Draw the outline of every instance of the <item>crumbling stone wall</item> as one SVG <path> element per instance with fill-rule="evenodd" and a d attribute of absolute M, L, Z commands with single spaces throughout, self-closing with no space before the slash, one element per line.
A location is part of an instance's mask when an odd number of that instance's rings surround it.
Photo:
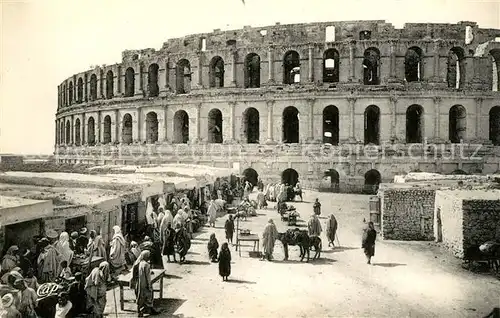
<path fill-rule="evenodd" d="M 487 241 L 492 240 L 500 241 L 500 197 L 499 200 L 465 200 L 462 202 L 463 216 L 463 234 L 464 238 L 463 243 L 463 250 L 467 249 L 470 245 L 479 245 Z"/>
<path fill-rule="evenodd" d="M 379 196 L 381 199 L 381 231 L 383 239 L 398 240 L 433 240 L 433 225 L 435 194 L 435 190 L 431 190 L 414 188 L 408 189 L 388 189 L 379 191 Z"/>

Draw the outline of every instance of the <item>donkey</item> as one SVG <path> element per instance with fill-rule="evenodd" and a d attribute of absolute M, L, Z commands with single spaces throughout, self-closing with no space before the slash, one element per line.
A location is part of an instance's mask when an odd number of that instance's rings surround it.
<path fill-rule="evenodd" d="M 281 233 L 278 233 L 278 240 L 282 241 L 285 256 L 284 260 L 288 260 L 288 245 L 299 246 L 300 250 L 301 263 L 307 254 L 307 258 L 306 262 L 309 262 L 310 258 L 310 247 L 314 247 L 315 251 L 314 259 L 318 259 L 320 256 L 322 247 L 322 243 L 320 238 L 316 236 L 309 237 L 307 231 L 296 228 L 294 229 L 289 229 L 285 232 Z"/>

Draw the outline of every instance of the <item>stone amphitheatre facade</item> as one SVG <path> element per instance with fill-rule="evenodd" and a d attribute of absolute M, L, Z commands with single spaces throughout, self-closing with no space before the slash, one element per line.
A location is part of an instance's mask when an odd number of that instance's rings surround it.
<path fill-rule="evenodd" d="M 101 66 L 73 75 L 58 86 L 55 151 L 58 162 L 93 164 L 138 164 L 178 162 L 237 168 L 242 172 L 255 170 L 264 181 L 277 181 L 283 178 L 293 183 L 297 175 L 304 186 L 315 188 L 325 186 L 334 191 L 359 191 L 392 179 L 394 175 L 412 171 L 424 171 L 442 173 L 493 173 L 500 170 L 500 95 L 499 91 L 500 55 L 500 30 L 479 28 L 476 23 L 467 21 L 454 24 L 407 24 L 400 30 L 385 21 L 350 21 L 270 26 L 199 34 L 168 40 L 160 50 L 149 49 L 124 51 L 121 63 Z"/>

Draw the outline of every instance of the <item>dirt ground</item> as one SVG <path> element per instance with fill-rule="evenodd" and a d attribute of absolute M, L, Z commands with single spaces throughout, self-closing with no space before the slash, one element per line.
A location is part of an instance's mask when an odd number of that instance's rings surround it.
<path fill-rule="evenodd" d="M 322 233 L 323 251 L 319 260 L 299 263 L 299 248 L 290 247 L 289 261 L 283 261 L 284 255 L 281 243 L 276 243 L 274 256 L 276 261 L 269 262 L 249 257 L 250 246 L 244 246 L 240 257 L 232 246 L 232 273 L 228 282 L 223 282 L 218 273 L 218 264 L 209 263 L 206 245 L 210 234 L 215 233 L 220 244 L 226 240 L 223 227 L 227 216 L 218 219 L 215 228 L 204 227 L 193 240 L 186 264 L 165 264 L 169 278 L 165 281 L 164 299 L 155 302 L 162 311 L 160 317 L 484 317 L 495 307 L 500 307 L 500 281 L 489 275 L 471 273 L 461 268 L 460 261 L 441 251 L 439 247 L 429 242 L 399 242 L 378 240 L 373 265 L 367 265 L 360 244 L 364 218 L 369 219 L 368 196 L 356 195 L 319 193 L 306 191 L 303 202 L 293 202 L 303 221 L 297 225 L 303 227 L 313 211 L 312 203 L 317 196 L 322 204 L 321 223 L 325 232 L 327 216 L 334 212 L 339 223 L 338 236 L 341 246 L 333 249 L 327 245 L 326 234 Z M 259 210 L 258 215 L 240 223 L 240 228 L 247 228 L 260 236 L 268 219 L 273 218 L 280 232 L 286 230 L 287 226 L 280 218 L 271 201 L 269 210 Z M 108 317 L 136 317 L 135 304 L 126 302 L 124 312 L 120 311 L 118 289 L 116 289 L 116 313 L 113 291 L 108 291 L 107 308 Z M 126 297 L 133 299 L 133 294 L 126 290 Z"/>

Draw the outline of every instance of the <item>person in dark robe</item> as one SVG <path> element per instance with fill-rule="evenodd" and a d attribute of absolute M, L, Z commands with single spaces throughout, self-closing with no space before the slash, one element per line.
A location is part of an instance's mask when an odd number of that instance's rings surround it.
<path fill-rule="evenodd" d="M 376 229 L 375 231 L 373 222 L 369 222 L 368 227 L 364 230 L 362 240 L 362 247 L 364 250 L 365 255 L 367 259 L 367 264 L 371 264 L 371 258 L 374 256 L 375 252 L 375 242 L 377 234 Z"/>
<path fill-rule="evenodd" d="M 231 216 L 230 214 L 228 220 L 226 220 L 225 225 L 225 232 L 227 241 L 231 243 L 231 245 L 233 241 L 234 229 L 234 222 L 232 214 Z"/>
<path fill-rule="evenodd" d="M 217 262 L 217 256 L 218 252 L 219 244 L 216 238 L 215 233 L 212 233 L 210 236 L 209 243 L 208 241 L 207 247 L 209 255 L 211 262 Z"/>
<path fill-rule="evenodd" d="M 287 196 L 287 201 L 293 201 L 295 197 L 295 193 L 294 189 L 291 185 L 287 184 L 286 183 L 285 189 Z"/>
<path fill-rule="evenodd" d="M 164 232 L 164 239 L 162 255 L 167 255 L 168 262 L 170 262 L 170 257 L 172 254 L 174 262 L 176 262 L 175 249 L 175 230 L 171 227 L 173 226 L 170 222 Z"/>
<path fill-rule="evenodd" d="M 228 246 L 228 243 L 223 243 L 219 255 L 219 260 L 218 258 L 219 266 L 219 274 L 223 279 L 223 281 L 227 281 L 231 273 L 231 253 Z"/>
<path fill-rule="evenodd" d="M 136 295 L 136 300 L 139 317 L 143 317 L 144 313 L 152 315 L 159 314 L 159 312 L 154 309 L 153 304 L 153 288 L 151 280 L 151 267 L 149 263 L 150 257 L 150 251 L 142 251 L 141 254 L 134 264 L 132 270 L 132 275 L 131 286 L 134 290 Z"/>
<path fill-rule="evenodd" d="M 76 250 L 78 251 L 75 253 L 79 254 L 83 254 L 85 253 L 85 249 L 87 248 L 89 240 L 87 231 L 88 232 L 87 227 L 86 229 L 85 227 L 80 230 L 80 233 L 76 243 L 77 243 Z"/>
<path fill-rule="evenodd" d="M 68 293 L 69 299 L 73 305 L 69 313 L 69 317 L 75 317 L 86 312 L 87 305 L 86 301 L 87 297 L 85 289 L 85 282 L 84 277 L 80 271 L 74 274 L 75 280 L 70 284 Z"/>
<path fill-rule="evenodd" d="M 76 255 L 77 253 L 77 248 L 78 232 L 75 231 L 71 233 L 69 243 L 70 249 L 72 249 Z"/>
<path fill-rule="evenodd" d="M 319 216 L 321 213 L 321 204 L 318 199 L 317 197 L 313 205 L 313 209 L 315 214 Z"/>

